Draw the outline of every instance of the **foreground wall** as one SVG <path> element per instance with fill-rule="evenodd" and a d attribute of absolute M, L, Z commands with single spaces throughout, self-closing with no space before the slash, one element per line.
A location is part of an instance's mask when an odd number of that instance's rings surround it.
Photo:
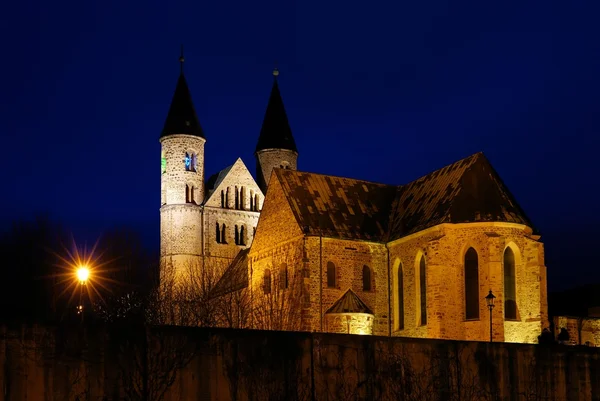
<path fill-rule="evenodd" d="M 0 328 L 0 400 L 192 400 L 402 400 L 598 400 L 600 393 L 600 350 L 588 347 L 549 346 L 449 341 L 383 337 L 217 329 L 147 328 L 129 325 L 107 327 L 52 327 L 24 326 Z"/>

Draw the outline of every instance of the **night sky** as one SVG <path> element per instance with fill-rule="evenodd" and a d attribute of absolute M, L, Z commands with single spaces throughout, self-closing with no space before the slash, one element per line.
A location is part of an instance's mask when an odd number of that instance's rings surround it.
<path fill-rule="evenodd" d="M 178 77 L 180 44 L 185 44 L 185 71 L 197 112 L 206 135 L 206 178 L 241 157 L 254 174 L 254 152 L 273 79 L 271 72 L 277 61 L 280 87 L 299 152 L 299 169 L 392 184 L 403 184 L 480 150 L 484 152 L 539 230 L 545 243 L 550 290 L 600 281 L 597 245 L 599 239 L 598 152 L 600 128 L 600 1 L 541 2 L 360 1 L 213 1 L 209 2 L 87 1 L 38 2 L 32 1 L 4 3 L 0 16 L 2 49 L 0 83 L 0 127 L 4 168 L 0 215 L 1 226 L 46 212 L 69 227 L 78 241 L 93 241 L 112 226 L 130 226 L 140 231 L 149 249 L 159 249 L 160 163 L 159 138 Z"/>

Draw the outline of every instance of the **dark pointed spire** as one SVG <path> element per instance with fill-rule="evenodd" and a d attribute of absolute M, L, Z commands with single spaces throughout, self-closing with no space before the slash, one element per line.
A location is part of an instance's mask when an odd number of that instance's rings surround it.
<path fill-rule="evenodd" d="M 297 152 L 296 146 L 288 120 L 279 89 L 277 79 L 279 72 L 276 67 L 273 72 L 274 80 L 268 105 L 266 111 L 256 149 L 256 152 L 266 149 L 285 149 Z"/>
<path fill-rule="evenodd" d="M 197 136 L 205 138 L 203 131 L 196 114 L 189 89 L 183 71 L 183 64 L 185 60 L 183 54 L 183 46 L 182 46 L 179 60 L 181 65 L 180 70 L 180 74 L 163 130 L 162 129 L 161 137 L 178 134 L 184 134 Z"/>

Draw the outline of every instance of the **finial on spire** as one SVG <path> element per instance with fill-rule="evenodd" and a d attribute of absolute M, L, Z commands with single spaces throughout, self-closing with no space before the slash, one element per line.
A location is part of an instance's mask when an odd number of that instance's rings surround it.
<path fill-rule="evenodd" d="M 182 75 L 183 73 L 183 66 L 185 59 L 184 57 L 183 44 L 181 46 L 181 52 L 179 60 L 180 62 L 180 71 Z"/>
<path fill-rule="evenodd" d="M 272 73 L 275 78 L 279 75 L 279 71 L 277 67 L 277 61 L 275 61 L 274 64 L 274 69 Z"/>

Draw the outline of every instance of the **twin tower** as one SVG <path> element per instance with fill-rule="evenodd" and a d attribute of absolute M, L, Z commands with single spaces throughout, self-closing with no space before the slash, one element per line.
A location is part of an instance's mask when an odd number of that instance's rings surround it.
<path fill-rule="evenodd" d="M 205 180 L 205 145 L 207 140 L 194 108 L 190 91 L 182 68 L 163 130 L 160 136 L 161 150 L 161 168 L 160 249 L 161 283 L 169 282 L 168 278 L 195 274 L 199 271 L 222 272 L 240 250 L 249 247 L 252 242 L 271 174 L 274 168 L 296 169 L 298 153 L 277 83 L 278 70 L 273 71 L 274 81 L 255 152 L 257 183 L 241 159 Z M 183 68 L 183 56 L 180 60 Z"/>

